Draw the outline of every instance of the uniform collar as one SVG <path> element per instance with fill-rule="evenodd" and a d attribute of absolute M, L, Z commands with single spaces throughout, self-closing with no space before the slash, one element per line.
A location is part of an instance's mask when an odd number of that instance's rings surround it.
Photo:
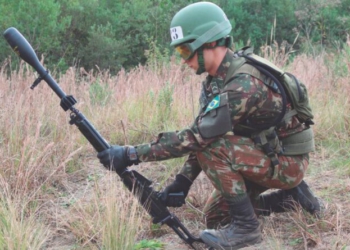
<path fill-rule="evenodd" d="M 215 78 L 223 81 L 225 79 L 229 68 L 233 57 L 234 56 L 234 52 L 229 49 L 228 49 L 220 65 L 219 66 L 217 71 L 213 78 Z"/>
<path fill-rule="evenodd" d="M 224 83 L 224 79 L 225 79 L 233 57 L 235 55 L 232 51 L 228 49 L 221 63 L 220 64 L 216 73 L 214 76 L 208 76 L 207 78 L 206 89 L 213 94 L 216 95 L 220 92 L 220 90 L 224 88 L 225 84 Z"/>

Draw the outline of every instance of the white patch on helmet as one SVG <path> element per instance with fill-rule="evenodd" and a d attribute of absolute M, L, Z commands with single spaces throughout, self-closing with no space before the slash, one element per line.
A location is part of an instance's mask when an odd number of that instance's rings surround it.
<path fill-rule="evenodd" d="M 170 28 L 170 33 L 172 41 L 176 40 L 184 38 L 183 37 L 183 33 L 182 28 L 181 26 L 177 26 L 177 27 Z"/>

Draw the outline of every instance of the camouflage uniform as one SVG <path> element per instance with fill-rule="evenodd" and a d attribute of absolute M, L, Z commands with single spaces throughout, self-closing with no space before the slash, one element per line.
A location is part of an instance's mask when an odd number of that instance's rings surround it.
<path fill-rule="evenodd" d="M 204 209 L 208 228 L 216 227 L 220 221 L 224 223 L 228 218 L 228 207 L 225 200 L 247 193 L 254 199 L 262 192 L 269 188 L 289 189 L 298 185 L 302 180 L 308 165 L 308 154 L 296 156 L 278 156 L 279 165 L 272 167 L 271 160 L 249 136 L 250 131 L 243 131 L 247 121 L 254 124 L 260 124 L 269 123 L 282 109 L 282 97 L 273 91 L 260 80 L 247 74 L 238 74 L 232 78 L 226 74 L 234 56 L 233 52 L 228 50 L 215 76 L 208 76 L 203 85 L 203 91 L 201 99 L 201 109 L 199 115 L 190 127 L 179 131 L 159 133 L 157 140 L 149 144 L 142 144 L 135 147 L 140 161 L 157 161 L 189 155 L 188 159 L 185 163 L 180 172 L 193 181 L 203 169 L 215 188 Z M 208 103 L 220 93 L 227 93 L 230 113 L 233 129 L 225 134 L 209 138 L 203 138 L 198 128 L 203 114 L 207 108 Z M 298 121 L 295 116 L 290 121 L 278 130 L 278 137 L 282 138 L 304 130 L 305 126 Z M 247 191 L 246 182 L 254 183 L 251 189 Z M 224 83 L 226 79 L 230 79 L 228 83 Z M 289 104 L 286 109 L 291 109 Z"/>

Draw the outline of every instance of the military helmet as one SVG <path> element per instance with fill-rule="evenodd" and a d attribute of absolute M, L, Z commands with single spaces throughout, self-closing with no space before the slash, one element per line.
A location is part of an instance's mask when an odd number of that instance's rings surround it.
<path fill-rule="evenodd" d="M 172 41 L 170 45 L 176 47 L 176 46 L 186 42 L 191 42 L 191 49 L 194 51 L 200 47 L 205 43 L 213 42 L 228 35 L 231 32 L 232 28 L 231 24 L 226 15 L 220 7 L 215 4 L 208 2 L 197 2 L 187 6 L 176 13 L 171 22 L 170 29 L 170 33 Z"/>

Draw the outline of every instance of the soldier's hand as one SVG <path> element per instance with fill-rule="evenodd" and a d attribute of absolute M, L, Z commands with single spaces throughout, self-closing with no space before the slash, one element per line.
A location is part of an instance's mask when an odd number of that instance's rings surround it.
<path fill-rule="evenodd" d="M 181 206 L 185 203 L 180 201 L 184 200 L 186 197 L 192 184 L 192 181 L 183 175 L 182 174 L 178 174 L 175 179 L 174 182 L 169 185 L 159 194 L 162 201 L 169 207 L 179 207 Z M 182 198 L 180 194 L 182 191 L 183 195 L 183 199 Z M 170 194 L 174 194 L 175 195 L 170 195 Z M 176 194 L 173 193 L 178 193 Z"/>
<path fill-rule="evenodd" d="M 97 156 L 103 166 L 110 170 L 119 171 L 120 171 L 134 164 L 138 164 L 139 162 L 136 152 L 135 148 L 132 146 L 124 146 L 114 145 L 109 148 L 103 151 L 98 153 Z"/>

